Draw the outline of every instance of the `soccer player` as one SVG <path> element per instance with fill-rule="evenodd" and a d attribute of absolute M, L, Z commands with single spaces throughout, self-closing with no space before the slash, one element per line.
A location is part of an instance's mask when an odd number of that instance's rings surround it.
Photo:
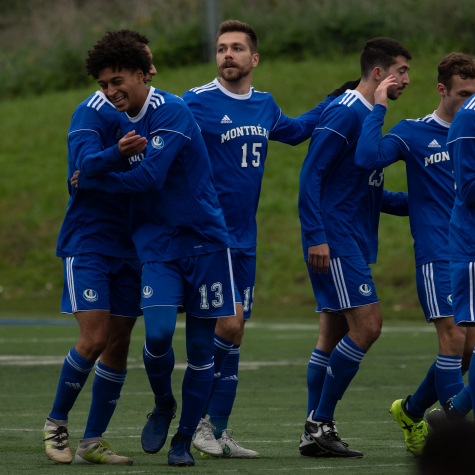
<path fill-rule="evenodd" d="M 348 448 L 340 439 L 334 421 L 335 408 L 358 370 L 363 357 L 380 334 L 382 319 L 377 297 L 368 263 L 375 262 L 377 250 L 377 223 L 382 204 L 384 171 L 380 169 L 367 171 L 357 168 L 354 163 L 355 150 L 363 122 L 373 108 L 375 91 L 382 80 L 392 74 L 397 80 L 397 86 L 392 86 L 388 94 L 395 100 L 409 83 L 408 76 L 410 53 L 400 42 L 389 38 L 376 38 L 367 42 L 361 54 L 361 82 L 355 91 L 349 91 L 326 108 L 313 134 L 300 176 L 299 213 L 301 223 L 303 248 L 314 293 L 320 310 L 320 329 L 318 343 L 312 354 L 312 374 L 308 374 L 308 385 L 314 404 L 305 425 L 305 430 L 323 452 L 342 457 L 362 457 L 363 453 Z"/>
<path fill-rule="evenodd" d="M 417 288 L 420 302 L 427 321 L 434 323 L 438 334 L 439 353 L 420 386 L 412 396 L 394 401 L 390 411 L 403 429 L 407 448 L 417 456 L 421 454 L 427 430 L 423 417 L 426 410 L 439 400 L 441 404 L 464 388 L 461 369 L 467 330 L 454 324 L 448 255 L 449 247 L 449 224 L 455 197 L 453 164 L 446 145 L 450 124 L 465 100 L 475 93 L 475 62 L 470 56 L 460 53 L 450 53 L 439 62 L 437 90 L 440 96 L 439 106 L 433 113 L 416 120 L 403 120 L 395 126 L 382 138 L 381 131 L 387 108 L 388 89 L 397 85 L 395 78 L 390 76 L 383 81 L 375 92 L 375 106 L 364 122 L 355 157 L 355 165 L 366 170 L 386 167 L 400 160 L 405 160 L 409 195 L 410 225 L 415 247 Z M 467 357 L 469 362 L 474 342 L 472 329 Z"/>
<path fill-rule="evenodd" d="M 131 209 L 132 236 L 142 265 L 142 306 L 144 314 L 146 337 L 143 355 L 148 377 L 155 397 L 155 406 L 142 433 L 142 446 L 147 453 L 156 453 L 164 446 L 171 421 L 175 416 L 176 404 L 171 387 L 171 376 L 174 366 L 174 355 L 172 344 L 178 309 L 186 311 L 186 333 L 188 365 L 182 387 L 183 406 L 177 433 L 172 439 L 168 459 L 169 465 L 180 466 L 195 465 L 190 449 L 192 439 L 209 395 L 214 377 L 213 347 L 214 333 L 217 317 L 236 315 L 236 301 L 228 234 L 215 189 L 206 147 L 193 115 L 181 98 L 145 85 L 142 72 L 150 69 L 150 57 L 132 41 L 119 41 L 111 32 L 95 45 L 87 60 L 87 70 L 98 82 L 107 98 L 122 112 L 121 127 L 124 132 L 134 131 L 148 140 L 146 150 L 130 159 L 132 171 L 120 173 L 111 173 L 89 180 L 80 172 L 73 177 L 72 184 L 82 189 L 94 188 L 112 193 L 133 193 Z"/>
<path fill-rule="evenodd" d="M 45 423 L 44 432 L 47 457 L 58 463 L 71 463 L 72 457 L 67 434 L 68 416 L 97 359 L 101 355 L 96 369 L 92 392 L 92 401 L 85 432 L 77 450 L 75 459 L 77 463 L 88 463 L 130 465 L 133 461 L 127 457 L 118 456 L 102 438 L 119 400 L 121 388 L 125 381 L 127 356 L 131 332 L 137 317 L 142 315 L 140 307 L 140 289 L 141 268 L 130 233 L 130 223 L 123 218 L 130 212 L 130 196 L 89 190 L 77 190 L 69 185 L 70 199 L 58 240 L 57 255 L 62 257 L 65 276 L 61 309 L 62 313 L 74 313 L 80 327 L 79 341 L 70 351 L 64 362 L 53 407 Z M 76 169 L 91 177 L 105 170 L 123 171 L 130 169 L 126 159 L 142 151 L 147 140 L 131 133 L 122 138 L 119 122 L 120 114 L 102 92 L 96 92 L 78 106 L 72 118 L 68 136 L 68 183 Z M 147 37 L 129 30 L 121 30 L 117 35 L 134 40 L 151 58 Z M 152 65 L 144 80 L 150 81 L 156 70 Z"/>
<path fill-rule="evenodd" d="M 335 92 L 323 103 L 295 119 L 285 116 L 275 102 L 270 93 L 257 91 L 252 86 L 252 74 L 259 61 L 257 35 L 248 24 L 235 20 L 229 20 L 220 25 L 216 37 L 218 78 L 208 84 L 192 89 L 181 96 L 192 111 L 200 128 L 209 153 L 219 200 L 222 207 L 230 236 L 234 275 L 239 293 L 243 303 L 235 317 L 218 320 L 214 340 L 215 385 L 193 441 L 193 446 L 204 454 L 215 444 L 222 448 L 222 457 L 237 458 L 253 458 L 259 456 L 258 452 L 243 447 L 234 440 L 233 433 L 227 426 L 236 395 L 240 349 L 244 332 L 244 323 L 250 318 L 253 302 L 256 266 L 256 239 L 257 235 L 256 216 L 269 139 L 296 145 L 310 137 L 325 107 L 348 87 L 353 88 L 360 82 L 354 80 Z"/>

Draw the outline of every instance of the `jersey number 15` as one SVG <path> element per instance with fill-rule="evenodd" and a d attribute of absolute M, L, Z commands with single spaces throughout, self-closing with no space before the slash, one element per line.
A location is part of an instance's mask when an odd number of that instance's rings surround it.
<path fill-rule="evenodd" d="M 258 149 L 262 147 L 262 143 L 253 143 L 252 146 L 252 153 L 256 158 L 251 161 L 252 166 L 257 168 L 260 164 L 260 157 L 261 153 Z M 247 143 L 245 143 L 242 147 L 243 154 L 242 155 L 242 159 L 241 166 L 242 168 L 246 168 L 248 167 L 247 158 Z"/>

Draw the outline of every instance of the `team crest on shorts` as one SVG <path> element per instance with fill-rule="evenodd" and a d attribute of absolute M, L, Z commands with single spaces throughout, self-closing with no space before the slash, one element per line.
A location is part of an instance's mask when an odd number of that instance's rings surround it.
<path fill-rule="evenodd" d="M 88 301 L 89 302 L 94 302 L 98 300 L 98 293 L 94 290 L 92 289 L 88 289 L 84 291 L 83 294 L 84 299 Z"/>
<path fill-rule="evenodd" d="M 163 148 L 164 146 L 164 140 L 158 135 L 157 135 L 153 137 L 152 141 L 152 145 L 154 148 L 159 150 Z"/>
<path fill-rule="evenodd" d="M 364 296 L 370 296 L 372 293 L 372 289 L 370 285 L 368 284 L 363 284 L 359 286 L 359 292 Z"/>
<path fill-rule="evenodd" d="M 144 298 L 150 298 L 153 294 L 153 289 L 149 286 L 145 286 L 143 289 L 143 294 Z"/>
<path fill-rule="evenodd" d="M 450 294 L 447 298 L 448 303 L 451 305 L 453 304 L 452 298 L 452 294 Z"/>

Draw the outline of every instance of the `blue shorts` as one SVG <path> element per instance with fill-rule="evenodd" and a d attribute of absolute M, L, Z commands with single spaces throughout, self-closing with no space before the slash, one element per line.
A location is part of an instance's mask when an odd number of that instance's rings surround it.
<path fill-rule="evenodd" d="M 111 315 L 130 317 L 138 317 L 143 314 L 140 307 L 141 277 L 141 265 L 139 259 L 128 259 L 108 256 L 95 253 L 85 253 L 63 258 L 64 279 L 61 307 L 61 312 L 69 314 L 84 311 L 100 310 L 109 311 Z"/>
<path fill-rule="evenodd" d="M 454 320 L 456 325 L 464 327 L 475 326 L 475 262 L 468 262 L 450 261 L 450 269 Z"/>
<path fill-rule="evenodd" d="M 371 269 L 360 255 L 350 257 L 339 257 L 330 259 L 330 267 L 327 274 L 323 274 L 315 273 L 307 267 L 312 285 L 314 295 L 318 305 L 316 311 L 321 312 L 339 312 L 343 309 L 347 309 L 357 307 L 364 306 L 378 302 L 376 291 L 372 280 Z"/>
<path fill-rule="evenodd" d="M 231 255 L 233 266 L 233 270 L 235 282 L 238 291 L 243 305 L 244 319 L 246 320 L 250 318 L 251 314 L 254 294 L 254 290 L 256 270 L 256 247 L 246 249 L 236 248 L 231 249 Z"/>
<path fill-rule="evenodd" d="M 142 278 L 142 308 L 157 306 L 175 306 L 189 314 L 196 317 L 211 318 L 236 315 L 235 303 L 240 301 L 234 282 L 230 249 L 227 249 L 208 254 L 186 257 L 168 262 L 151 261 L 144 264 Z"/>
<path fill-rule="evenodd" d="M 449 261 L 436 261 L 424 264 L 416 268 L 416 275 L 417 289 L 419 300 L 424 312 L 427 322 L 431 322 L 436 319 L 453 316 L 452 295 L 449 265 Z"/>

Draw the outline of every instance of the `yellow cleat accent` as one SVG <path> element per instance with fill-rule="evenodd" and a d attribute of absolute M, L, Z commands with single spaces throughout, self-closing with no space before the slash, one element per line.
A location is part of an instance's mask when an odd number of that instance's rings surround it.
<path fill-rule="evenodd" d="M 416 421 L 406 414 L 402 406 L 405 401 L 406 400 L 401 399 L 394 401 L 389 412 L 393 414 L 396 422 L 398 422 L 404 433 L 407 450 L 414 454 L 416 456 L 420 456 L 424 447 L 426 441 L 426 437 L 428 432 L 426 423 L 423 421 Z"/>
<path fill-rule="evenodd" d="M 68 440 L 68 434 L 66 426 L 58 425 L 47 419 L 43 430 L 46 454 L 48 458 L 55 462 L 57 464 L 70 464 L 72 461 L 72 454 Z"/>

